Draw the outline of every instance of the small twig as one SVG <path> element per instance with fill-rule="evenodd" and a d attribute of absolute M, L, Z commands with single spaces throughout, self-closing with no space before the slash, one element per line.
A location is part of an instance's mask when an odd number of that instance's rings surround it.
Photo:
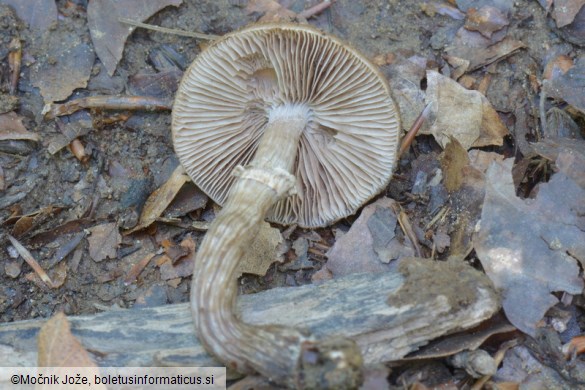
<path fill-rule="evenodd" d="M 5 177 L 4 172 L 2 166 L 0 166 L 0 191 L 4 191 L 6 188 Z"/>
<path fill-rule="evenodd" d="M 134 110 L 155 111 L 172 110 L 172 102 L 166 99 L 162 99 L 148 96 L 107 96 L 94 96 L 75 99 L 62 104 L 55 104 L 51 103 L 44 106 L 42 113 L 46 119 L 52 119 L 58 116 L 69 115 L 86 108 L 92 109 L 115 110 Z"/>
<path fill-rule="evenodd" d="M 117 20 L 121 23 L 127 24 L 133 26 L 151 30 L 160 32 L 165 33 L 194 38 L 201 39 L 210 40 L 214 40 L 220 38 L 221 36 L 210 34 L 206 34 L 194 32 L 190 32 L 181 30 L 167 28 L 159 26 L 147 24 L 136 21 L 129 19 L 124 18 L 120 18 Z"/>
<path fill-rule="evenodd" d="M 394 212 L 397 217 L 397 220 L 406 237 L 408 238 L 411 243 L 417 257 L 422 257 L 422 251 L 415 233 L 407 214 L 403 211 L 400 205 L 395 204 L 393 207 Z"/>
<path fill-rule="evenodd" d="M 449 207 L 447 205 L 446 207 L 442 207 L 439 211 L 425 227 L 425 231 L 429 229 L 436 223 L 445 216 L 448 211 L 449 211 Z"/>
<path fill-rule="evenodd" d="M 22 46 L 20 40 L 17 38 L 13 38 L 9 45 L 9 56 L 8 54 L 9 67 L 11 74 L 11 79 L 9 91 L 9 95 L 13 95 L 17 92 L 18 83 L 20 72 L 22 56 Z"/>
<path fill-rule="evenodd" d="M 298 14 L 299 17 L 307 19 L 318 14 L 322 12 L 331 6 L 335 1 L 336 0 L 325 0 L 318 4 L 303 11 Z"/>
<path fill-rule="evenodd" d="M 10 235 L 6 236 L 19 254 L 25 261 L 37 274 L 40 278 L 48 287 L 53 288 L 53 282 L 44 270 L 34 258 L 30 252 L 18 241 Z"/>
<path fill-rule="evenodd" d="M 322 252 L 316 248 L 311 247 L 309 248 L 308 248 L 307 252 L 315 256 L 322 258 L 326 258 L 326 255 Z"/>
<path fill-rule="evenodd" d="M 403 140 L 398 153 L 398 158 L 409 148 L 425 120 L 428 119 L 429 114 L 432 103 L 428 103 L 423 110 L 419 116 L 418 116 Z"/>
<path fill-rule="evenodd" d="M 548 80 L 543 79 L 540 93 L 539 106 L 539 110 L 541 126 L 541 131 L 540 138 L 543 138 L 547 133 L 547 123 L 545 107 L 546 99 L 546 90 L 548 86 Z"/>
<path fill-rule="evenodd" d="M 60 262 L 74 250 L 75 250 L 78 245 L 81 241 L 86 235 L 85 231 L 83 231 L 78 233 L 70 240 L 58 248 L 52 259 L 50 260 L 47 268 L 51 268 Z"/>

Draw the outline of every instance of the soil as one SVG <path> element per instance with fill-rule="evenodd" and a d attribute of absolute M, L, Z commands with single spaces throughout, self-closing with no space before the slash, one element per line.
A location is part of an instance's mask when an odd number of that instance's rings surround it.
<path fill-rule="evenodd" d="M 44 120 L 41 114 L 46 102 L 34 82 L 35 67 L 63 49 L 58 46 L 92 45 L 86 18 L 87 0 L 58 0 L 59 22 L 44 34 L 34 34 L 4 6 L 0 6 L 0 24 L 11 28 L 0 28 L 1 46 L 18 36 L 23 42 L 23 64 L 15 100 L 8 95 L 9 75 L 6 49 L 0 49 L 1 71 L 0 107 L 4 113 L 14 108 L 27 129 L 40 135 L 42 141 L 0 141 L 0 162 L 6 186 L 0 193 L 0 323 L 48 317 L 61 310 L 68 315 L 83 315 L 105 310 L 188 302 L 190 277 L 164 280 L 155 261 L 151 261 L 133 283 L 123 282 L 133 264 L 150 251 L 158 251 L 165 239 L 177 244 L 189 236 L 197 243 L 205 233 L 191 227 L 193 221 L 211 221 L 217 208 L 209 200 L 203 208 L 189 210 L 170 223 L 158 223 L 141 232 L 123 235 L 115 256 L 96 262 L 89 254 L 89 244 L 85 236 L 63 260 L 67 265 L 65 281 L 59 288 L 48 288 L 36 278 L 29 266 L 15 252 L 6 235 L 14 235 L 15 217 L 43 211 L 30 221 L 30 227 L 16 237 L 51 276 L 55 253 L 92 226 L 114 222 L 123 229 L 134 226 L 147 197 L 167 180 L 178 164 L 170 133 L 171 117 L 169 111 L 143 112 L 85 110 L 54 120 Z M 424 10 L 424 1 L 338 0 L 330 9 L 311 19 L 310 23 L 346 41 L 370 58 L 391 53 L 407 56 L 418 55 L 438 69 L 445 67 L 444 50 L 464 21 Z M 519 0 L 509 3 L 512 10 L 507 35 L 524 43 L 525 47 L 490 68 L 491 83 L 486 95 L 512 132 L 502 147 L 489 149 L 510 156 L 519 153 L 514 115 L 520 103 L 510 91 L 528 91 L 529 75 L 540 77 L 542 69 L 553 53 L 569 53 L 577 58 L 584 51 L 578 46 L 565 41 L 553 30 L 544 10 L 536 1 Z M 87 87 L 77 88 L 69 99 L 97 95 L 128 95 L 142 86 L 135 76 L 155 74 L 161 70 L 153 61 L 154 56 L 174 53 L 169 66 L 180 73 L 199 53 L 204 42 L 195 39 L 141 29 L 137 29 L 127 40 L 122 58 L 114 75 L 110 78 L 97 57 L 91 65 L 91 77 Z M 245 13 L 246 1 L 210 0 L 185 1 L 181 6 L 165 8 L 146 22 L 177 29 L 221 35 L 256 21 L 262 15 Z M 399 201 L 421 227 L 428 221 L 428 199 L 413 199 L 410 193 L 417 171 L 438 165 L 440 149 L 430 136 L 421 136 L 410 152 L 401 158 L 394 178 L 385 193 Z M 311 283 L 311 277 L 326 260 L 325 252 L 335 241 L 335 231 L 347 231 L 355 217 L 350 217 L 331 227 L 317 230 L 319 244 L 307 254 L 310 266 L 294 270 L 273 265 L 264 277 L 243 275 L 240 285 L 241 293 L 249 293 L 278 286 L 290 286 Z M 81 162 L 67 146 L 52 154 L 48 149 L 58 137 L 68 131 L 77 132 L 88 156 Z M 532 93 L 524 93 L 522 102 L 529 108 L 528 132 L 519 135 L 525 139 L 537 138 L 538 103 Z M 280 2 L 295 12 L 317 2 L 291 0 Z M 179 77 L 164 82 L 167 89 L 157 92 L 160 98 L 171 98 Z M 306 237 L 311 232 L 297 228 L 287 232 L 289 244 L 299 237 Z M 382 72 L 393 82 L 398 76 L 390 63 L 381 65 Z M 470 74 L 479 80 L 487 69 L 481 68 Z M 298 255 L 291 249 L 285 257 L 293 262 Z M 423 248 L 429 255 L 432 248 Z"/>
<path fill-rule="evenodd" d="M 0 220 L 7 221 L 17 206 L 22 216 L 50 206 L 58 209 L 21 237 L 41 265 L 47 265 L 57 249 L 71 239 L 72 234 L 56 233 L 47 238 L 38 238 L 39 233 L 48 232 L 67 221 L 81 219 L 93 207 L 92 215 L 85 228 L 114 220 L 121 225 L 139 211 L 148 195 L 166 181 L 178 163 L 170 135 L 170 112 L 134 113 L 127 122 L 104 126 L 99 120 L 113 114 L 102 112 L 79 112 L 62 121 L 61 126 L 78 128 L 80 124 L 91 129 L 81 138 L 91 157 L 86 163 L 80 162 L 67 147 L 52 156 L 47 150 L 47 141 L 61 131 L 55 121 L 44 121 L 40 115 L 45 103 L 38 89 L 31 85 L 30 66 L 24 66 L 20 80 L 18 112 L 23 116 L 26 127 L 43 135 L 41 145 L 23 141 L 19 143 L 19 150 L 5 150 L 0 157 L 7 181 L 26 195 L 23 199 L 5 204 L 0 212 Z M 0 278 L 0 321 L 5 322 L 50 316 L 61 309 L 68 315 L 93 313 L 113 306 L 124 308 L 132 307 L 138 297 L 147 296 L 154 289 L 163 296 L 156 299 L 156 304 L 188 301 L 189 279 L 182 280 L 177 287 L 168 286 L 160 277 L 158 268 L 151 264 L 141 274 L 138 283 L 125 286 L 118 276 L 126 272 L 134 259 L 128 259 L 128 254 L 144 246 L 142 242 L 147 235 L 126 236 L 116 258 L 95 263 L 88 254 L 86 239 L 80 243 L 83 253 L 77 269 L 69 273 L 63 286 L 57 289 L 49 289 L 23 278 L 30 270 L 20 257 L 14 261 L 9 253 L 6 235 L 14 227 L 6 222 L 0 229 L 4 249 L 0 254 L 3 262 L 16 261 L 23 271 L 12 277 L 1 271 Z M 365 1 L 361 2 L 341 1 L 311 23 L 341 37 L 370 57 L 399 49 L 412 51 L 426 56 L 432 53 L 431 47 L 422 44 L 430 26 L 416 3 L 405 5 L 400 2 Z M 92 95 L 124 93 L 129 89 L 129 77 L 157 72 L 148 58 L 151 53 L 170 47 L 179 54 L 183 63 L 189 64 L 201 50 L 196 39 L 138 29 L 127 41 L 121 61 L 114 76 L 108 77 L 99 60 L 95 62 L 88 88 L 76 90 L 72 98 Z M 149 23 L 174 28 L 220 35 L 254 22 L 259 14 L 247 15 L 242 7 L 224 1 L 187 2 L 178 8 L 169 7 L 150 18 Z M 59 19 L 59 26 L 39 37 L 20 25 L 19 31 L 2 30 L 4 42 L 17 35 L 24 40 L 24 55 L 35 58 L 51 56 L 45 48 L 70 44 L 73 31 L 83 42 L 91 42 L 83 11 L 84 1 L 76 2 L 81 8 L 77 13 L 65 12 L 66 1 L 57 2 L 59 10 L 68 16 Z M 314 259 L 315 269 L 282 275 L 273 266 L 265 278 L 243 276 L 243 292 L 252 292 L 275 286 L 310 283 L 310 276 L 324 259 Z M 159 225 L 159 235 L 178 241 L 188 232 L 198 241 L 203 233 Z M 417 31 L 419 24 L 408 21 L 425 19 L 425 32 Z M 290 10 L 303 9 L 303 1 L 291 3 Z M 214 213 L 210 204 L 206 210 L 197 211 L 202 215 Z M 332 244 L 330 231 L 322 231 L 322 235 Z"/>

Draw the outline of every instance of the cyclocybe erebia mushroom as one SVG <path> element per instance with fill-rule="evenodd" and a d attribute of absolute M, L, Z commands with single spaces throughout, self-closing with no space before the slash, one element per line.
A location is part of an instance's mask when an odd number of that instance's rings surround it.
<path fill-rule="evenodd" d="M 238 284 L 234 277 L 237 264 L 265 218 L 275 222 L 310 227 L 324 226 L 353 213 L 388 184 L 394 166 L 399 138 L 399 119 L 386 81 L 374 66 L 361 55 L 340 41 L 306 25 L 282 24 L 254 25 L 224 36 L 201 53 L 185 73 L 175 99 L 172 126 L 175 149 L 182 164 L 195 183 L 215 201 L 223 206 L 201 244 L 197 255 L 191 290 L 191 306 L 198 336 L 206 347 L 229 367 L 246 373 L 258 372 L 279 383 L 294 387 L 327 386 L 319 381 L 336 377 L 342 382 L 359 373 L 360 354 L 354 343 L 339 340 L 319 342 L 299 330 L 272 326 L 253 327 L 240 321 L 234 312 Z M 325 375 L 329 370 L 336 375 Z"/>

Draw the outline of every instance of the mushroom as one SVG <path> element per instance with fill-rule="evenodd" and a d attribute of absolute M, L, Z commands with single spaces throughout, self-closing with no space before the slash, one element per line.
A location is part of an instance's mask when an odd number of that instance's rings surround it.
<path fill-rule="evenodd" d="M 351 340 L 317 340 L 303 331 L 292 328 L 272 326 L 251 326 L 239 320 L 235 310 L 237 292 L 236 267 L 264 219 L 283 224 L 294 224 L 309 228 L 325 226 L 351 214 L 388 185 L 394 167 L 400 134 L 399 118 L 386 81 L 379 71 L 364 57 L 341 41 L 307 25 L 285 24 L 259 24 L 228 34 L 212 44 L 198 56 L 185 73 L 177 92 L 172 115 L 172 131 L 175 150 L 186 171 L 195 183 L 223 208 L 210 227 L 197 252 L 191 290 L 191 307 L 197 334 L 204 346 L 228 367 L 244 373 L 259 373 L 280 384 L 295 388 L 330 387 L 356 387 L 360 379 L 361 354 L 357 345 Z"/>

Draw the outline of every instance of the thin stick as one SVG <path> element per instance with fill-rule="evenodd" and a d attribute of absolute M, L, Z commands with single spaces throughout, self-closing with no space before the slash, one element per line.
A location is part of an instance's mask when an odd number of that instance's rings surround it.
<path fill-rule="evenodd" d="M 34 258 L 30 252 L 18 241 L 13 237 L 7 234 L 6 236 L 19 254 L 25 261 L 36 273 L 40 278 L 48 287 L 53 288 L 53 282 L 44 270 Z"/>
<path fill-rule="evenodd" d="M 397 220 L 404 233 L 410 241 L 415 252 L 417 257 L 422 257 L 422 251 L 415 233 L 407 214 L 403 210 L 400 205 L 396 204 L 392 207 L 394 212 L 397 217 Z"/>
<path fill-rule="evenodd" d="M 538 138 L 543 138 L 547 133 L 547 122 L 545 106 L 546 100 L 546 91 L 548 84 L 548 80 L 543 79 L 540 93 L 539 106 L 539 110 L 541 126 L 540 137 Z"/>
<path fill-rule="evenodd" d="M 133 110 L 156 111 L 172 110 L 172 102 L 166 99 L 162 99 L 149 96 L 121 96 L 105 95 L 103 96 L 92 96 L 75 99 L 62 104 L 48 103 L 43 109 L 42 113 L 46 119 L 53 119 L 58 116 L 69 115 L 82 109 L 120 110 Z"/>
<path fill-rule="evenodd" d="M 423 122 L 428 118 L 430 111 L 431 107 L 431 103 L 428 103 L 423 110 L 419 116 L 418 116 L 405 137 L 403 139 L 400 149 L 398 153 L 398 158 L 409 148 L 418 132 L 422 126 Z"/>
<path fill-rule="evenodd" d="M 117 20 L 121 23 L 127 24 L 133 26 L 165 33 L 174 34 L 176 35 L 190 37 L 199 39 L 214 40 L 220 38 L 220 36 L 211 34 L 206 34 L 194 32 L 190 32 L 181 30 L 167 28 L 159 26 L 147 24 L 136 21 L 129 19 L 124 18 L 120 18 Z"/>
<path fill-rule="evenodd" d="M 331 6 L 331 4 L 335 2 L 335 0 L 326 0 L 312 7 L 305 10 L 298 14 L 298 16 L 307 19 L 320 13 Z"/>
<path fill-rule="evenodd" d="M 20 72 L 22 57 L 22 46 L 19 38 L 13 38 L 8 47 L 9 51 L 8 57 L 9 63 L 9 67 L 11 74 L 11 80 L 9 90 L 9 95 L 15 95 L 17 91 L 18 87 L 18 83 Z"/>

